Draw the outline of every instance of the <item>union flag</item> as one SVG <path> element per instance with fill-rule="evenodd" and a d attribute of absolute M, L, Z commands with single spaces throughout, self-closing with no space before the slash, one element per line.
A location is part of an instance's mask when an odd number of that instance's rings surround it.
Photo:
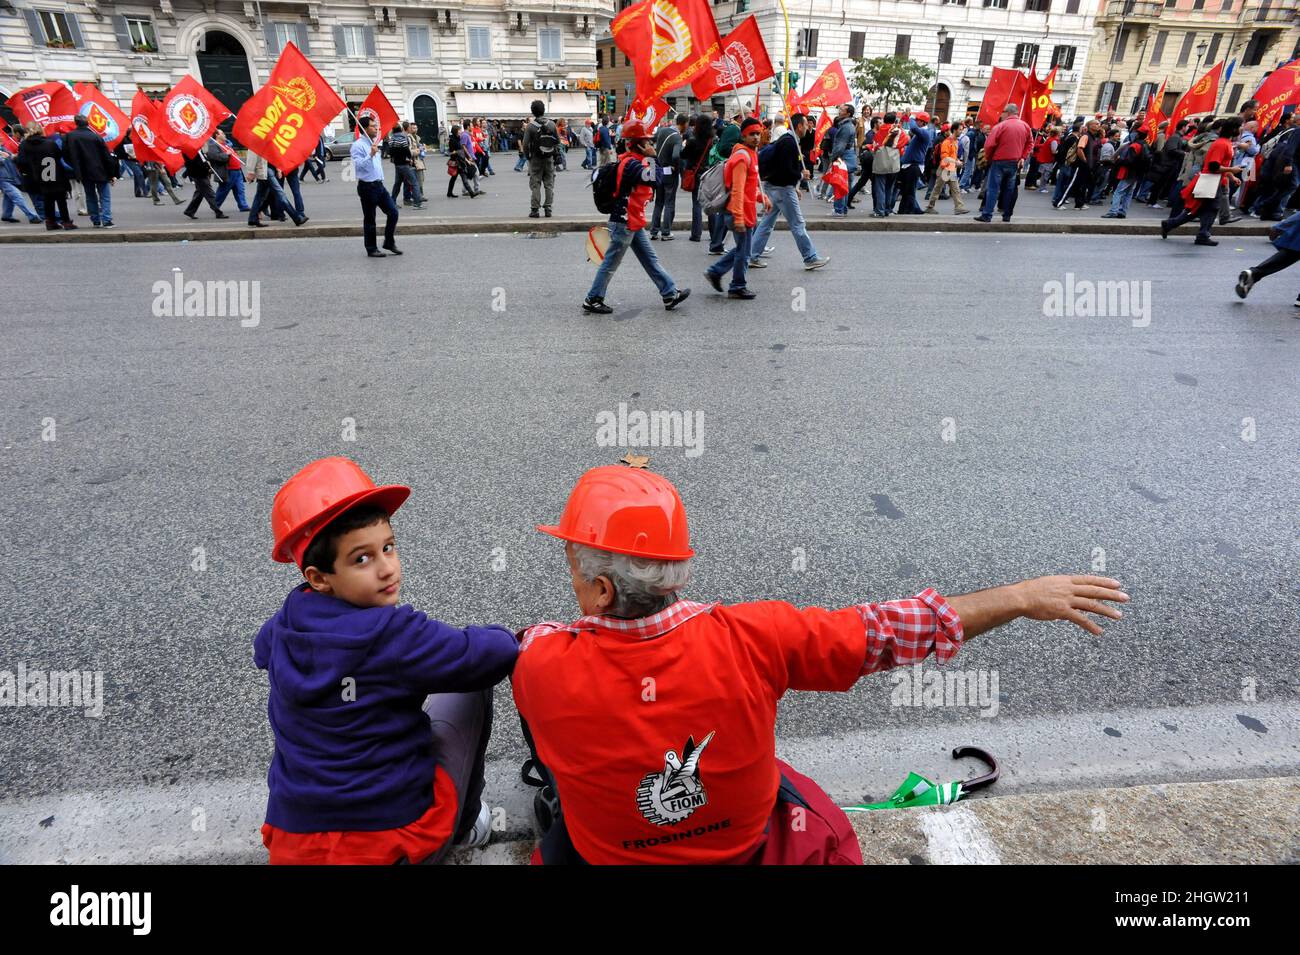
<path fill-rule="evenodd" d="M 16 154 L 19 148 L 19 144 L 15 140 L 11 138 L 6 129 L 0 126 L 0 148 L 12 154 Z"/>
<path fill-rule="evenodd" d="M 1252 97 L 1259 102 L 1256 118 L 1261 132 L 1273 126 L 1281 116 L 1286 106 L 1300 102 L 1300 59 L 1295 59 L 1274 70 L 1261 84 Z"/>
<path fill-rule="evenodd" d="M 832 126 L 832 120 L 827 110 L 823 107 L 821 115 L 816 125 L 813 140 L 814 145 L 810 153 L 810 158 L 813 162 L 817 162 L 820 157 L 821 153 L 820 145 L 826 132 Z"/>
<path fill-rule="evenodd" d="M 1021 118 L 1028 122 L 1032 129 L 1040 128 L 1052 106 L 1052 95 L 1057 67 L 1053 67 L 1047 76 L 1041 80 L 1036 77 L 1035 72 L 1031 67 L 1026 98 L 1026 107 L 1022 112 Z"/>
<path fill-rule="evenodd" d="M 87 83 L 77 83 L 74 87 L 74 92 L 78 101 L 76 113 L 86 116 L 89 127 L 104 139 L 108 149 L 113 150 L 125 137 L 129 130 L 130 122 L 129 117 L 107 98 L 98 87 Z"/>
<path fill-rule="evenodd" d="M 829 65 L 807 91 L 796 99 L 795 105 L 806 111 L 814 107 L 833 107 L 852 102 L 853 96 L 840 61 L 836 60 Z"/>
<path fill-rule="evenodd" d="M 1168 118 L 1163 114 L 1161 107 L 1163 103 L 1165 90 L 1167 83 L 1167 78 L 1162 84 L 1159 92 L 1150 96 L 1142 128 L 1147 131 L 1147 142 L 1154 144 L 1158 135 L 1159 124 Z"/>
<path fill-rule="evenodd" d="M 215 128 L 232 114 L 227 108 L 199 83 L 188 74 L 168 92 L 159 105 L 155 132 L 161 134 L 185 155 L 196 155 L 204 146 Z"/>
<path fill-rule="evenodd" d="M 720 36 L 707 0 L 644 0 L 618 13 L 610 27 L 615 44 L 633 62 L 638 98 L 644 102 L 654 102 L 668 92 L 701 76 L 720 52 Z"/>
<path fill-rule="evenodd" d="M 235 138 L 280 171 L 287 173 L 302 165 L 314 149 L 322 131 L 346 106 L 344 102 L 293 43 L 287 43 L 266 85 L 249 98 L 240 110 L 233 129 Z"/>
<path fill-rule="evenodd" d="M 6 104 L 14 113 L 18 121 L 24 125 L 34 121 L 38 123 L 46 134 L 71 130 L 75 126 L 74 119 L 77 109 L 76 97 L 66 85 L 56 82 L 46 82 L 19 90 L 8 99 Z"/>
<path fill-rule="evenodd" d="M 158 116 L 159 105 L 138 89 L 133 100 L 130 122 L 132 141 L 138 162 L 158 162 L 174 175 L 184 166 L 184 155 L 161 135 Z"/>
<path fill-rule="evenodd" d="M 376 120 L 380 139 L 384 138 L 399 122 L 398 114 L 377 84 L 363 102 L 356 115 L 358 124 L 355 133 L 355 137 L 359 138 L 361 134 L 361 124 L 369 116 L 373 116 Z"/>
<path fill-rule="evenodd" d="M 752 15 L 720 41 L 720 54 L 710 61 L 708 71 L 701 74 L 691 85 L 696 100 L 705 101 L 718 92 L 756 84 L 774 76 L 775 72 L 757 24 L 756 16 Z"/>
<path fill-rule="evenodd" d="M 1175 127 L 1185 117 L 1214 111 L 1218 97 L 1220 77 L 1225 63 L 1221 61 L 1201 76 L 1191 88 L 1179 99 L 1170 118 L 1170 127 Z"/>
<path fill-rule="evenodd" d="M 648 130 L 653 130 L 656 125 L 668 112 L 670 108 L 668 102 L 662 98 L 651 103 L 645 103 L 639 97 L 630 104 L 622 122 L 636 121 L 641 122 Z"/>
<path fill-rule="evenodd" d="M 1019 69 L 993 67 L 991 77 L 982 99 L 977 121 L 982 125 L 993 125 L 998 122 L 1005 107 L 1009 104 L 1021 107 L 1029 91 L 1029 79 Z"/>

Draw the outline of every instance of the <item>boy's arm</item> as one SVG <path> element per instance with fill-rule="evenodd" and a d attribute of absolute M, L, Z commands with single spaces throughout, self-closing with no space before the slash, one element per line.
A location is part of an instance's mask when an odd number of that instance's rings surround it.
<path fill-rule="evenodd" d="M 385 655 L 393 662 L 393 673 L 403 682 L 423 692 L 468 692 L 493 686 L 510 674 L 518 652 L 518 644 L 513 632 L 502 626 L 473 626 L 461 629 L 431 618 L 409 607 L 400 607 L 394 613 L 388 636 L 390 643 Z"/>

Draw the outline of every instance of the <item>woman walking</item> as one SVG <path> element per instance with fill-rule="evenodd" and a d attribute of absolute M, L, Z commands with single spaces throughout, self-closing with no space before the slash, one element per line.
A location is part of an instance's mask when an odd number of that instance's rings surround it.
<path fill-rule="evenodd" d="M 1200 175 L 1210 174 L 1219 176 L 1216 194 L 1209 198 L 1198 198 L 1193 194 L 1201 176 L 1190 174 L 1181 194 L 1183 209 L 1176 216 L 1162 221 L 1160 226 L 1162 239 L 1167 238 L 1169 233 L 1194 217 L 1199 217 L 1200 225 L 1195 241 L 1196 245 L 1215 246 L 1219 243 L 1211 238 L 1211 229 L 1218 215 L 1221 198 L 1226 192 L 1230 181 L 1241 169 L 1233 166 L 1233 142 L 1241 131 L 1242 119 L 1238 116 L 1221 119 L 1214 125 L 1218 138 L 1207 148 Z"/>

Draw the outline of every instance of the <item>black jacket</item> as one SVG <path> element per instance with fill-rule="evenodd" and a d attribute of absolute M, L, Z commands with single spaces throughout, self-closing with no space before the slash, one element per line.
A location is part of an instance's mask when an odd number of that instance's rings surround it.
<path fill-rule="evenodd" d="M 117 163 L 101 137 L 92 130 L 87 127 L 74 129 L 64 135 L 64 154 L 77 179 L 83 183 L 98 183 L 107 182 L 117 177 Z"/>
<path fill-rule="evenodd" d="M 793 186 L 798 184 L 802 178 L 803 166 L 803 159 L 797 138 L 792 132 L 784 132 L 773 140 L 765 149 L 770 149 L 763 179 L 774 186 Z"/>
<path fill-rule="evenodd" d="M 69 176 L 63 164 L 63 154 L 57 142 L 41 133 L 32 133 L 22 140 L 16 161 L 23 179 L 24 190 L 30 193 L 41 193 L 47 196 L 61 195 L 69 192 Z M 50 171 L 50 176 L 43 175 L 43 171 Z"/>

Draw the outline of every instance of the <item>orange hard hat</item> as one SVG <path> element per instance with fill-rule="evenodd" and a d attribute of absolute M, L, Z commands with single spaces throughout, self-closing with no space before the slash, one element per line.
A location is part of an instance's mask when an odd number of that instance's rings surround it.
<path fill-rule="evenodd" d="M 915 119 L 922 124 L 928 124 L 931 118 L 928 112 L 922 111 L 915 114 Z"/>
<path fill-rule="evenodd" d="M 271 520 L 274 542 L 272 558 L 281 563 L 295 562 L 301 567 L 304 553 L 315 536 L 344 511 L 361 504 L 369 504 L 382 508 L 391 516 L 409 496 L 411 488 L 400 485 L 377 486 L 355 462 L 336 455 L 311 462 L 290 478 L 277 492 L 273 502 Z"/>
<path fill-rule="evenodd" d="M 564 540 L 611 552 L 659 560 L 686 560 L 695 555 L 689 544 L 689 533 L 684 505 L 675 487 L 663 477 L 642 469 L 612 465 L 593 468 L 580 478 L 569 497 L 557 526 L 537 525 L 538 530 Z"/>
<path fill-rule="evenodd" d="M 633 120 L 624 125 L 621 135 L 623 139 L 628 141 L 640 139 L 646 139 L 653 138 L 646 131 L 644 125 L 639 121 Z"/>

